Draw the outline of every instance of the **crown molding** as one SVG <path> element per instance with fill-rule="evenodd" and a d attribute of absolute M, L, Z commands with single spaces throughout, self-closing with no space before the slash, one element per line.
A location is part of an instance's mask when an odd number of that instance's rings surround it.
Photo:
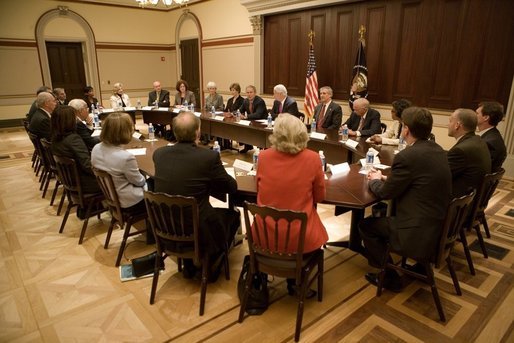
<path fill-rule="evenodd" d="M 365 1 L 363 0 L 240 0 L 241 5 L 245 7 L 248 11 L 250 16 L 273 14 L 298 10 L 309 8 L 312 8 L 338 4 Z"/>

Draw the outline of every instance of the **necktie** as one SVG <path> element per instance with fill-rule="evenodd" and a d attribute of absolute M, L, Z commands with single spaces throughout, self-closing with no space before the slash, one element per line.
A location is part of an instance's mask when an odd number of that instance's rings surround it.
<path fill-rule="evenodd" d="M 362 129 L 364 122 L 364 116 L 361 116 L 359 125 L 357 131 L 360 131 Z"/>
<path fill-rule="evenodd" d="M 324 103 L 319 114 L 317 125 L 317 129 L 321 129 L 324 121 L 324 117 L 326 108 L 326 106 Z"/>
<path fill-rule="evenodd" d="M 250 100 L 249 105 L 249 109 L 250 113 L 253 113 L 253 100 Z"/>
<path fill-rule="evenodd" d="M 399 124 L 399 125 L 397 137 L 399 139 L 401 135 L 402 127 L 402 123 Z"/>
<path fill-rule="evenodd" d="M 158 104 L 160 101 L 160 92 L 156 92 L 156 103 Z"/>
<path fill-rule="evenodd" d="M 283 106 L 281 101 L 279 105 L 278 113 L 282 113 L 283 109 Z"/>

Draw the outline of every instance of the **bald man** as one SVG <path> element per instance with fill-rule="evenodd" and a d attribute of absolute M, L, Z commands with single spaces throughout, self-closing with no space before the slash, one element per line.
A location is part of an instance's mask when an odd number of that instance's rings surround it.
<path fill-rule="evenodd" d="M 51 132 L 51 126 L 50 121 L 51 115 L 57 106 L 58 102 L 52 93 L 47 92 L 43 92 L 37 95 L 36 104 L 38 108 L 34 113 L 31 119 L 29 126 L 29 131 L 37 135 L 40 139 L 43 138 L 50 140 Z"/>
<path fill-rule="evenodd" d="M 157 100 L 157 106 L 160 107 L 169 107 L 170 105 L 170 95 L 169 91 L 165 90 L 162 89 L 160 81 L 155 81 L 154 83 L 153 81 L 153 86 L 154 90 L 150 92 L 149 91 L 148 100 L 148 106 L 154 106 L 156 103 Z"/>
<path fill-rule="evenodd" d="M 380 113 L 374 109 L 370 108 L 370 104 L 368 100 L 364 98 L 360 98 L 355 100 L 353 104 L 353 111 L 350 116 L 345 123 L 348 127 L 350 136 L 369 136 L 381 133 L 381 128 Z"/>

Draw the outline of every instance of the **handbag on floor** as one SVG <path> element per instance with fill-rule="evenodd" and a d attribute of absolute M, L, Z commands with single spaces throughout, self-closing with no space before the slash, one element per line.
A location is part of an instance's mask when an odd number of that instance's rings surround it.
<path fill-rule="evenodd" d="M 259 272 L 253 275 L 253 279 L 250 288 L 247 302 L 245 310 L 249 315 L 260 315 L 268 308 L 269 300 L 269 293 L 267 285 L 267 275 Z M 246 281 L 250 270 L 250 256 L 246 255 L 244 258 L 243 264 L 240 276 L 239 276 L 237 288 L 240 301 L 242 301 L 244 294 Z"/>
<path fill-rule="evenodd" d="M 133 273 L 135 277 L 140 277 L 154 272 L 155 260 L 157 257 L 157 252 L 152 252 L 150 254 L 133 259 L 132 260 Z M 160 269 L 165 269 L 161 262 Z"/>

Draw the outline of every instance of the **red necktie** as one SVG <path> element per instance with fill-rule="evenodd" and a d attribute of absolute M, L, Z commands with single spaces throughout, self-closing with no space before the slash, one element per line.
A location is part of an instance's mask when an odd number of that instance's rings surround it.
<path fill-rule="evenodd" d="M 281 103 L 280 101 L 279 110 L 278 108 L 278 113 L 282 113 L 283 109 L 282 101 Z"/>
<path fill-rule="evenodd" d="M 318 122 L 317 125 L 317 129 L 321 129 L 324 121 L 324 117 L 326 106 L 324 103 L 319 114 Z"/>
<path fill-rule="evenodd" d="M 253 100 L 250 100 L 249 105 L 249 109 L 250 113 L 253 113 Z"/>
<path fill-rule="evenodd" d="M 364 116 L 361 116 L 359 125 L 357 131 L 360 131 L 362 129 L 364 122 Z"/>

